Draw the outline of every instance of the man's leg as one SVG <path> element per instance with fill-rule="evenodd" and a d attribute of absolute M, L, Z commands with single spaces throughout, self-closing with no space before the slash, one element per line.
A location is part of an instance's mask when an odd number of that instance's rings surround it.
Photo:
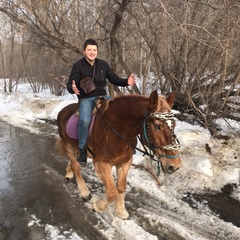
<path fill-rule="evenodd" d="M 89 97 L 91 98 L 86 98 L 82 99 L 80 103 L 79 108 L 80 117 L 78 130 L 79 142 L 80 154 L 78 160 L 80 162 L 85 163 L 87 162 L 85 145 L 86 145 L 87 140 L 88 136 L 88 129 L 91 119 L 92 110 L 94 105 L 94 100 L 95 102 L 96 97 Z"/>

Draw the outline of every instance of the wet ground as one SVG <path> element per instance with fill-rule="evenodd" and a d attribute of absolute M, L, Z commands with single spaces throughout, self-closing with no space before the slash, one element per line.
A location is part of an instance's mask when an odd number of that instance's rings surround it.
<path fill-rule="evenodd" d="M 109 239 L 106 235 L 107 231 L 111 230 L 111 239 L 126 239 L 119 232 L 114 230 L 108 222 L 98 214 L 92 212 L 89 203 L 83 202 L 78 192 L 74 183 L 66 184 L 64 182 L 65 169 L 67 162 L 57 154 L 54 148 L 55 136 L 48 134 L 52 128 L 45 127 L 46 134 L 32 134 L 25 130 L 16 128 L 11 126 L 6 123 L 0 122 L 0 231 L 0 240 L 13 240 L 68 239 Z M 185 226 L 188 224 L 186 220 L 183 220 L 167 210 L 152 197 L 133 189 L 126 198 L 129 211 L 132 219 L 153 235 L 158 236 L 158 239 L 183 239 L 175 232 L 170 229 L 159 230 L 159 226 L 149 225 L 149 219 L 145 217 L 145 213 L 135 209 L 142 208 L 150 213 L 157 213 L 162 216 L 166 215 L 170 219 L 182 221 Z M 231 189 L 235 186 L 226 186 L 221 193 L 215 194 L 207 194 L 203 196 L 190 193 L 187 193 L 184 201 L 194 208 L 193 199 L 205 203 L 223 219 L 228 222 L 232 223 L 236 226 L 240 227 L 240 203 L 230 197 Z M 93 176 L 87 180 L 93 192 L 98 192 L 101 188 L 96 176 Z M 84 173 L 84 179 L 93 174 L 93 168 L 89 166 L 89 170 Z M 211 233 L 206 233 L 205 237 L 209 239 L 218 239 L 217 234 L 212 236 Z M 54 232 L 53 226 L 57 227 L 58 235 L 63 237 L 54 238 L 52 235 Z M 195 229 L 200 233 L 204 231 L 200 227 Z M 73 238 L 75 232 L 79 237 Z"/>
<path fill-rule="evenodd" d="M 198 202 L 206 205 L 217 215 L 222 219 L 227 222 L 231 222 L 233 224 L 238 227 L 240 227 L 240 202 L 239 202 L 231 197 L 231 192 L 232 194 L 233 189 L 237 187 L 236 184 L 226 184 L 221 190 L 221 192 L 215 193 L 206 193 L 203 195 L 188 193 L 187 194 L 185 198 L 183 198 L 183 201 L 187 202 L 191 207 L 196 208 L 196 202 Z"/>
<path fill-rule="evenodd" d="M 55 149 L 53 149 L 55 137 L 47 137 L 31 134 L 24 130 L 15 128 L 5 123 L 0 122 L 0 223 L 0 240 L 4 239 L 15 240 L 20 239 L 22 240 L 55 239 L 50 237 L 51 234 L 46 234 L 46 223 L 48 227 L 55 226 L 62 232 L 72 229 L 80 236 L 84 239 L 105 239 L 96 227 L 97 224 L 101 230 L 101 223 L 94 213 L 89 210 L 89 208 L 83 207 L 84 203 L 72 185 L 72 193 L 78 196 L 71 200 L 66 192 L 63 178 L 66 162 L 60 162 L 56 157 Z M 54 169 L 63 175 L 58 180 L 58 174 L 52 173 Z M 64 232 L 67 240 L 67 234 L 72 234 Z M 37 219 L 41 219 L 41 222 L 37 222 Z M 68 188 L 71 188 L 70 184 Z"/>

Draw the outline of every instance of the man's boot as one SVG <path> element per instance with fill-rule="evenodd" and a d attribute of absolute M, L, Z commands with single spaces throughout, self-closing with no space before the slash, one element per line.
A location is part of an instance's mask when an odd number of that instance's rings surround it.
<path fill-rule="evenodd" d="M 78 162 L 80 162 L 80 164 L 85 165 L 86 165 L 87 161 L 86 152 L 86 148 L 82 148 L 84 149 L 80 149 L 80 152 L 78 158 Z"/>

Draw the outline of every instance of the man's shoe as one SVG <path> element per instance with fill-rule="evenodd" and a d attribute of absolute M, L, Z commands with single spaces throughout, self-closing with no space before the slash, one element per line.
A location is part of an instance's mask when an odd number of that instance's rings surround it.
<path fill-rule="evenodd" d="M 78 158 L 78 163 L 79 161 L 82 165 L 86 165 L 87 161 L 86 153 L 86 149 L 84 148 L 79 150 L 81 151 L 80 152 Z"/>

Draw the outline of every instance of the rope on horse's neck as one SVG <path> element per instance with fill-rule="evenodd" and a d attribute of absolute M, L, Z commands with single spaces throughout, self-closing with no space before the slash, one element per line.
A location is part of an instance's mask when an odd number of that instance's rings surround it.
<path fill-rule="evenodd" d="M 96 106 L 97 111 L 101 116 L 106 123 L 110 128 L 111 129 L 126 143 L 134 149 L 138 150 L 139 151 L 145 155 L 149 156 L 152 160 L 157 161 L 159 160 L 155 159 L 154 160 L 154 155 L 150 154 L 150 152 L 148 152 L 144 145 L 138 136 L 137 136 L 139 139 L 141 143 L 145 150 L 146 151 L 143 151 L 137 147 L 132 144 L 124 137 L 115 129 L 109 124 L 103 115 L 100 111 L 100 110 L 97 106 L 96 104 L 95 108 Z"/>

